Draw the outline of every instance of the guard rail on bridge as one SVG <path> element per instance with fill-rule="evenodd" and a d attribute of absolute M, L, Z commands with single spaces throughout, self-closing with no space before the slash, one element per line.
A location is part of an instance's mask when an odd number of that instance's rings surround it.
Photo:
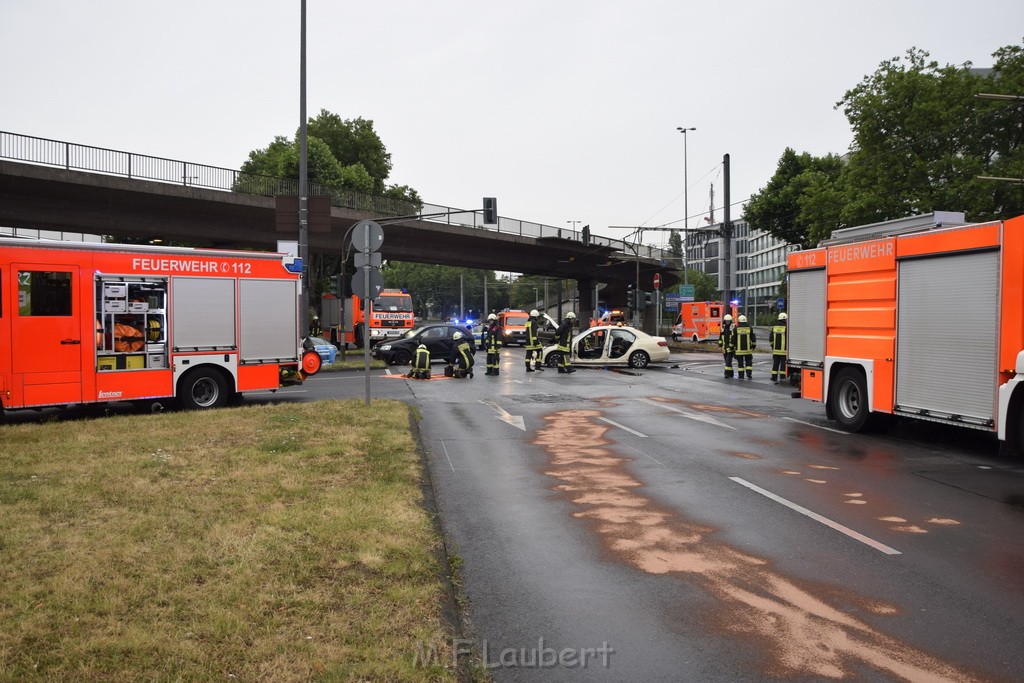
<path fill-rule="evenodd" d="M 16 161 L 80 171 L 261 196 L 298 195 L 298 181 L 249 173 L 230 169 L 0 131 L 0 157 Z M 369 212 L 384 216 L 397 216 L 447 214 L 444 218 L 421 218 L 430 222 L 470 227 L 536 238 L 551 237 L 583 241 L 579 231 L 499 216 L 497 225 L 484 225 L 479 212 L 426 203 L 418 204 L 395 198 L 370 195 L 310 182 L 309 195 L 329 195 L 333 206 Z M 670 252 L 651 246 L 639 246 L 620 240 L 591 235 L 590 244 L 608 247 L 632 256 L 669 262 L 674 257 Z"/>

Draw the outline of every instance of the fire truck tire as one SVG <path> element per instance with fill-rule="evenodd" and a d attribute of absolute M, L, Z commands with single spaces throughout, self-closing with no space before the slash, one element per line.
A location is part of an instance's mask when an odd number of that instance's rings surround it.
<path fill-rule="evenodd" d="M 319 354 L 315 351 L 306 351 L 302 356 L 301 362 L 303 372 L 308 376 L 314 376 L 322 369 L 322 360 Z"/>
<path fill-rule="evenodd" d="M 361 323 L 356 325 L 354 334 L 355 338 L 355 347 L 359 349 L 363 348 L 364 342 L 364 325 Z"/>
<path fill-rule="evenodd" d="M 212 369 L 198 368 L 184 376 L 179 382 L 179 394 L 184 407 L 191 410 L 199 410 L 220 407 L 226 404 L 229 397 L 225 381 L 220 373 Z"/>
<path fill-rule="evenodd" d="M 698 343 L 700 341 L 697 334 L 695 333 L 694 333 L 691 338 L 691 342 L 696 343 Z"/>
<path fill-rule="evenodd" d="M 646 352 L 638 350 L 630 354 L 628 362 L 630 367 L 636 369 L 641 369 L 647 366 L 650 362 L 650 358 Z"/>
<path fill-rule="evenodd" d="M 869 425 L 870 412 L 868 402 L 868 395 L 864 375 L 859 369 L 848 367 L 839 371 L 834 382 L 830 395 L 831 411 L 838 425 L 847 431 L 856 432 L 864 431 Z"/>

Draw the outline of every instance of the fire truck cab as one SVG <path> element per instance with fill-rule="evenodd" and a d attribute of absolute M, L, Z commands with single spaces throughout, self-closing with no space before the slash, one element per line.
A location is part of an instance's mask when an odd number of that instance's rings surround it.
<path fill-rule="evenodd" d="M 298 272 L 289 269 L 294 258 L 281 254 L 0 238 L 0 410 L 113 401 L 144 401 L 157 410 L 169 399 L 178 399 L 188 408 L 210 408 L 223 405 L 242 392 L 271 389 L 297 383 L 320 368 L 313 358 L 304 369 L 298 334 Z"/>

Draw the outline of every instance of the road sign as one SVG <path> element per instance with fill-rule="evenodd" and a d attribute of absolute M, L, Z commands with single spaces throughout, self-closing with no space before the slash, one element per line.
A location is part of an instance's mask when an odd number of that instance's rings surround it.
<path fill-rule="evenodd" d="M 660 290 L 661 278 L 660 273 L 655 273 L 653 277 L 653 286 L 655 290 Z"/>
<path fill-rule="evenodd" d="M 364 220 L 359 222 L 352 228 L 352 244 L 353 248 L 360 252 L 368 253 L 378 251 L 383 241 L 383 231 L 380 225 L 374 221 Z"/>
<path fill-rule="evenodd" d="M 678 310 L 679 307 L 682 300 L 682 296 L 676 293 L 672 293 L 666 292 L 664 295 L 664 304 L 666 310 Z"/>
<path fill-rule="evenodd" d="M 785 299 L 783 298 L 778 298 L 776 305 L 777 309 L 780 310 L 784 310 L 785 308 Z"/>
<path fill-rule="evenodd" d="M 365 253 L 363 252 L 356 252 L 354 255 L 354 266 L 358 269 L 368 265 L 374 268 L 380 268 L 382 264 L 382 255 L 378 252 Z"/>
<path fill-rule="evenodd" d="M 695 285 L 680 285 L 678 289 L 681 296 L 681 301 L 694 301 L 695 293 Z"/>
<path fill-rule="evenodd" d="M 373 299 L 377 298 L 385 287 L 383 277 L 378 269 L 369 268 L 369 294 L 365 285 L 365 274 L 366 268 L 352 276 L 352 293 L 363 299 Z"/>

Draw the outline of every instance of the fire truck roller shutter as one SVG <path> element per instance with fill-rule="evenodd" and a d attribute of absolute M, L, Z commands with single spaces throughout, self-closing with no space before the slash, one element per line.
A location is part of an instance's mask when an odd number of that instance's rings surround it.
<path fill-rule="evenodd" d="M 298 347 L 297 299 L 296 284 L 294 280 L 274 280 L 243 279 L 239 281 L 240 295 L 240 359 L 242 363 L 272 362 L 297 359 Z M 285 322 L 293 322 L 288 326 Z"/>
<path fill-rule="evenodd" d="M 825 352 L 826 320 L 826 271 L 823 269 L 791 271 L 789 277 L 789 364 L 794 365 L 806 365 L 823 368 Z"/>
<path fill-rule="evenodd" d="M 236 343 L 235 320 L 236 315 L 235 280 L 225 278 L 208 278 L 174 277 L 172 283 L 173 318 L 170 332 L 174 350 L 234 350 Z"/>
<path fill-rule="evenodd" d="M 995 376 L 998 328 L 998 300 L 999 252 L 992 250 L 904 260 L 899 262 L 897 313 L 896 402 L 899 410 L 914 413 L 925 410 L 943 417 L 959 416 L 970 422 L 984 423 L 994 417 Z"/>

